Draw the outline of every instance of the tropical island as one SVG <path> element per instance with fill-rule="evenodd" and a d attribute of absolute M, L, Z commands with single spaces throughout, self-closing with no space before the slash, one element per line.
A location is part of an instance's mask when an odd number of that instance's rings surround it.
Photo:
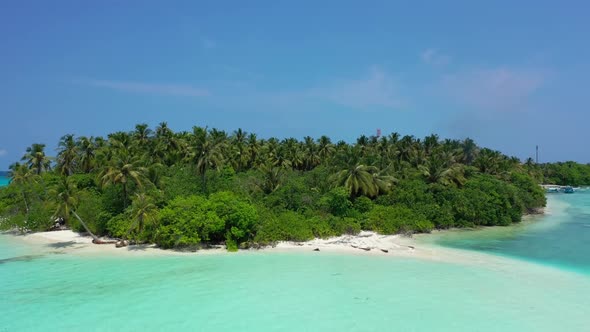
<path fill-rule="evenodd" d="M 426 233 L 439 229 L 485 226 L 506 226 L 520 222 L 524 214 L 537 213 L 546 205 L 545 193 L 539 183 L 578 185 L 590 183 L 590 166 L 575 163 L 537 164 L 531 159 L 523 163 L 518 159 L 487 148 L 481 148 L 472 140 L 441 140 L 436 134 L 420 139 L 395 133 L 385 136 L 360 136 L 354 144 L 333 141 L 328 137 L 296 139 L 263 139 L 239 129 L 230 134 L 222 130 L 194 127 L 192 132 L 174 132 L 163 122 L 152 131 L 146 124 L 138 124 L 133 131 L 112 133 L 105 138 L 68 135 L 61 137 L 55 158 L 48 155 L 44 144 L 31 144 L 21 161 L 10 166 L 11 184 L 0 190 L 0 229 L 36 232 L 67 228 L 89 234 L 97 244 L 102 236 L 139 243 L 153 243 L 164 249 L 192 250 L 223 244 L 229 251 L 275 244 L 279 241 L 307 241 L 312 239 L 357 234 L 363 230 L 384 234 L 401 234 Z"/>

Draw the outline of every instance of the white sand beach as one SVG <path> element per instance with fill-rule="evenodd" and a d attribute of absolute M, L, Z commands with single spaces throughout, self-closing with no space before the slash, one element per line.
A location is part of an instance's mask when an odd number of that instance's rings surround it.
<path fill-rule="evenodd" d="M 305 242 L 279 242 L 274 246 L 269 246 L 258 249 L 240 250 L 240 252 L 248 252 L 258 250 L 272 252 L 309 252 L 316 251 L 323 252 L 368 255 L 415 256 L 429 257 L 433 256 L 433 248 L 417 247 L 414 239 L 397 235 L 382 235 L 372 232 L 363 231 L 357 235 L 346 235 L 325 239 L 316 239 Z M 117 255 L 121 254 L 136 255 L 176 255 L 199 254 L 218 254 L 228 252 L 223 248 L 202 249 L 195 252 L 182 252 L 171 250 L 162 250 L 153 245 L 132 245 L 117 249 L 114 244 L 92 244 L 92 238 L 69 230 L 41 232 L 19 236 L 15 236 L 32 245 L 46 247 L 65 253 L 82 254 L 112 254 Z"/>
<path fill-rule="evenodd" d="M 494 269 L 505 269 L 507 262 L 512 260 L 484 253 L 457 249 L 438 246 L 428 241 L 420 241 L 421 237 L 437 236 L 426 234 L 420 234 L 414 237 L 408 237 L 400 235 L 381 235 L 374 232 L 363 231 L 357 235 L 346 235 L 324 239 L 316 239 L 304 242 L 292 242 L 284 241 L 258 249 L 241 250 L 237 253 L 228 253 L 224 247 L 220 246 L 216 248 L 193 251 L 179 251 L 158 249 L 154 244 L 138 245 L 131 245 L 121 248 L 116 248 L 114 244 L 92 244 L 92 238 L 69 230 L 41 232 L 14 237 L 36 248 L 37 253 L 105 256 L 164 256 L 242 254 L 255 252 L 268 253 L 296 253 L 360 255 L 400 258 L 412 258 L 433 261 L 485 266 Z"/>

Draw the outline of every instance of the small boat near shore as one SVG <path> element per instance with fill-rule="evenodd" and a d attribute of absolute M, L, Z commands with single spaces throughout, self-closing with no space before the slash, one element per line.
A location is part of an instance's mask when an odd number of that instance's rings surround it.
<path fill-rule="evenodd" d="M 541 186 L 545 189 L 546 193 L 574 193 L 581 188 L 575 188 L 571 186 L 550 185 L 543 185 Z"/>

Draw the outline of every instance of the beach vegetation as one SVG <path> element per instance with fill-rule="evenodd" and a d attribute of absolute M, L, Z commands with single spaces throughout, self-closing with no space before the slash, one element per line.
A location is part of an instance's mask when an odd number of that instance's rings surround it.
<path fill-rule="evenodd" d="M 164 122 L 153 129 L 139 123 L 132 131 L 111 133 L 106 138 L 66 135 L 60 139 L 55 158 L 46 155 L 45 144 L 31 144 L 20 162 L 11 166 L 11 184 L 0 191 L 0 210 L 3 228 L 16 228 L 26 231 L 42 231 L 52 228 L 57 217 L 70 228 L 99 236 L 108 236 L 140 242 L 152 242 L 163 248 L 192 249 L 221 245 L 230 250 L 285 240 L 302 241 L 370 230 L 385 234 L 409 234 L 456 227 L 507 225 L 519 222 L 523 215 L 544 206 L 547 202 L 539 183 L 545 181 L 575 185 L 590 182 L 589 166 L 572 163 L 538 165 L 529 160 L 525 162 L 479 146 L 472 140 L 442 140 L 436 134 L 420 139 L 395 133 L 383 137 L 361 136 L 352 143 L 334 141 L 328 137 L 295 139 L 261 138 L 240 128 L 232 132 L 195 126 L 190 132 L 175 132 Z"/>

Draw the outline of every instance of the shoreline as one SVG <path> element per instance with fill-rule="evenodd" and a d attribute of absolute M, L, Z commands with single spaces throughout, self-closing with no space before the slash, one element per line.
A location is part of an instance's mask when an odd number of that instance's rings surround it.
<path fill-rule="evenodd" d="M 382 235 L 368 231 L 363 231 L 356 235 L 345 235 L 324 239 L 315 239 L 303 242 L 280 241 L 274 245 L 264 246 L 259 249 L 241 249 L 237 252 L 231 254 L 223 247 L 211 248 L 194 251 L 180 251 L 160 249 L 153 244 L 137 245 L 131 245 L 117 249 L 114 244 L 93 244 L 91 237 L 68 230 L 32 233 L 23 235 L 12 232 L 4 232 L 0 234 L 13 238 L 26 244 L 34 254 L 68 254 L 76 256 L 118 256 L 129 257 L 196 256 L 260 253 L 302 253 L 319 254 L 323 253 L 349 255 L 416 259 L 440 262 L 496 265 L 509 258 L 502 257 L 486 253 L 446 247 L 438 245 L 432 240 L 438 235 L 455 232 L 492 229 L 498 227 L 521 227 L 533 222 L 539 217 L 560 212 L 565 207 L 555 200 L 550 200 L 544 209 L 542 214 L 533 214 L 525 215 L 522 222 L 508 226 L 501 226 L 470 228 L 456 228 L 444 230 L 437 230 L 427 234 L 415 234 L 412 238 L 401 235 Z"/>
<path fill-rule="evenodd" d="M 513 224 L 509 226 L 485 226 L 473 228 L 455 228 L 434 230 L 430 233 L 415 234 L 409 237 L 400 234 L 392 235 L 383 235 L 370 231 L 362 231 L 356 235 L 343 235 L 326 239 L 318 238 L 303 242 L 285 241 L 280 241 L 272 245 L 263 246 L 258 249 L 241 249 L 237 252 L 286 252 L 321 251 L 337 253 L 400 256 L 414 257 L 419 256 L 424 256 L 424 251 L 431 252 L 434 247 L 439 248 L 431 242 L 417 240 L 426 237 L 433 237 L 439 234 L 452 232 L 471 231 L 521 226 L 533 222 L 536 218 L 554 213 L 548 205 L 539 213 L 524 215 L 522 222 Z M 71 230 L 60 230 L 56 231 L 39 232 L 23 234 L 13 231 L 0 232 L 0 235 L 6 235 L 23 241 L 30 245 L 54 249 L 63 253 L 94 254 L 124 253 L 134 255 L 187 255 L 228 253 L 226 249 L 221 246 L 213 248 L 201 249 L 194 251 L 188 251 L 161 249 L 154 244 L 129 245 L 121 248 L 116 248 L 114 244 L 94 244 L 91 237 Z M 101 238 L 105 240 L 114 240 L 109 238 Z"/>
<path fill-rule="evenodd" d="M 451 264 L 465 266 L 473 266 L 499 272 L 513 271 L 517 267 L 528 266 L 534 270 L 572 275 L 570 271 L 565 271 L 552 266 L 525 261 L 514 258 L 487 253 L 446 247 L 413 238 L 402 237 L 398 235 L 381 235 L 370 232 L 363 232 L 356 236 L 347 235 L 329 239 L 317 239 L 301 243 L 287 242 L 279 242 L 275 247 L 269 246 L 258 249 L 244 249 L 231 253 L 224 248 L 203 249 L 196 251 L 177 251 L 160 249 L 152 245 L 132 245 L 122 248 L 117 248 L 113 245 L 101 245 L 93 244 L 91 237 L 83 236 L 70 230 L 46 232 L 23 235 L 0 233 L 0 236 L 8 236 L 27 245 L 31 251 L 15 257 L 1 257 L 0 261 L 27 260 L 31 258 L 48 255 L 65 255 L 77 257 L 126 258 L 173 257 L 192 257 L 221 256 L 257 254 L 293 254 L 312 255 L 361 256 L 393 260 L 404 259 L 435 263 Z M 369 252 L 352 246 L 357 244 L 366 244 L 373 247 Z M 390 248 L 387 252 L 380 251 L 379 247 Z M 313 250 L 319 248 L 319 253 Z"/>

